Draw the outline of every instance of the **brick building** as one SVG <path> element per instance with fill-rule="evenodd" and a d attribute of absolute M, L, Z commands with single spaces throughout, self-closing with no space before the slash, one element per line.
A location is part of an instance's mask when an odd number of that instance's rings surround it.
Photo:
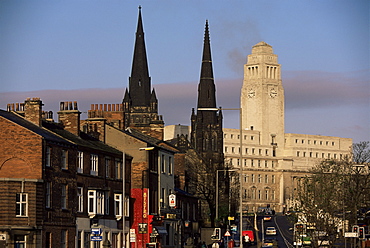
<path fill-rule="evenodd" d="M 80 131 L 80 113 L 77 108 L 77 103 L 68 102 L 60 104 L 59 123 L 44 119 L 50 114 L 42 111 L 42 103 L 40 99 L 34 98 L 19 104 L 9 104 L 7 111 L 0 110 L 0 151 L 0 178 L 2 182 L 0 188 L 0 233 L 5 234 L 7 247 L 13 247 L 19 244 L 27 244 L 27 247 L 83 247 L 90 242 L 91 228 L 100 228 L 102 238 L 110 240 L 113 247 L 121 247 L 123 221 L 122 198 L 122 152 L 105 144 L 97 139 Z M 130 190 L 130 181 L 127 177 L 126 195 L 128 199 Z M 126 166 L 129 170 L 132 157 L 126 156 Z"/>

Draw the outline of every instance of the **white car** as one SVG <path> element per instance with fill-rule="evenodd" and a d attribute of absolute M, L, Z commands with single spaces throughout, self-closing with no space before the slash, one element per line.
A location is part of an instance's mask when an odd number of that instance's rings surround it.
<path fill-rule="evenodd" d="M 275 227 L 267 227 L 265 233 L 265 235 L 276 235 L 277 234 L 276 229 Z"/>

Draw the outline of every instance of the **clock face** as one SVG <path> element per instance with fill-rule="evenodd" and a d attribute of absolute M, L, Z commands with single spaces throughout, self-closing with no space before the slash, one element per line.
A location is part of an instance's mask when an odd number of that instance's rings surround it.
<path fill-rule="evenodd" d="M 273 98 L 277 96 L 277 91 L 275 89 L 271 89 L 269 94 L 271 98 L 272 97 Z"/>
<path fill-rule="evenodd" d="M 252 88 L 250 91 L 249 89 L 248 96 L 250 98 L 256 97 L 255 96 L 255 92 Z"/>

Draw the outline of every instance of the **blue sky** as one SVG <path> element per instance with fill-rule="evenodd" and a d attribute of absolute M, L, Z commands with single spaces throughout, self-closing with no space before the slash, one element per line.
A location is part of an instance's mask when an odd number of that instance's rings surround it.
<path fill-rule="evenodd" d="M 217 104 L 225 108 L 238 107 L 243 74 L 243 66 L 252 46 L 263 40 L 272 46 L 282 66 L 283 84 L 285 88 L 286 110 L 285 115 L 286 132 L 346 137 L 353 138 L 355 142 L 370 140 L 370 67 L 369 0 L 283 0 L 279 1 L 221 0 L 154 1 L 90 0 L 0 0 L 0 108 L 5 109 L 7 103 L 22 102 L 28 97 L 41 97 L 45 105 L 43 109 L 56 111 L 60 101 L 79 101 L 79 110 L 86 112 L 93 103 L 120 103 L 130 75 L 138 11 L 138 5 L 142 6 L 143 20 L 150 74 L 159 102 L 159 113 L 163 115 L 166 125 L 190 123 L 191 108 L 196 107 L 197 87 L 199 80 L 205 20 L 209 20 L 214 74 L 217 91 Z M 238 127 L 237 113 L 225 113 L 225 127 Z"/>

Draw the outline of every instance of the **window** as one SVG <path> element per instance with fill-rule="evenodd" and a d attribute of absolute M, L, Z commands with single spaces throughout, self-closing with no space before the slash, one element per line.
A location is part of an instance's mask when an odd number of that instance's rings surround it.
<path fill-rule="evenodd" d="M 78 207 L 77 211 L 79 212 L 83 212 L 83 189 L 82 187 L 78 187 L 77 190 L 78 206 Z"/>
<path fill-rule="evenodd" d="M 61 230 L 61 238 L 60 243 L 61 241 L 61 245 L 60 247 L 62 248 L 66 248 L 67 246 L 67 230 Z"/>
<path fill-rule="evenodd" d="M 254 167 L 254 161 L 255 160 L 251 159 L 251 167 Z"/>
<path fill-rule="evenodd" d="M 232 147 L 232 153 L 235 153 L 235 149 L 236 148 Z"/>
<path fill-rule="evenodd" d="M 258 200 L 261 200 L 261 190 L 258 190 Z"/>
<path fill-rule="evenodd" d="M 104 199 L 105 199 L 106 195 L 103 191 L 92 190 L 88 190 L 88 214 L 90 215 L 94 215 L 98 214 L 102 215 L 106 212 L 104 212 L 105 204 L 106 203 Z"/>
<path fill-rule="evenodd" d="M 297 157 L 301 156 L 300 155 L 300 152 L 298 150 L 297 152 Z"/>
<path fill-rule="evenodd" d="M 271 181 L 274 185 L 275 181 L 275 175 L 272 175 L 271 177 Z"/>
<path fill-rule="evenodd" d="M 228 147 L 226 145 L 225 147 L 225 153 L 229 152 L 228 151 Z"/>
<path fill-rule="evenodd" d="M 116 159 L 115 162 L 115 171 L 116 179 L 122 179 L 122 161 L 118 159 Z"/>
<path fill-rule="evenodd" d="M 173 166 L 173 161 L 171 155 L 169 158 L 169 169 L 168 167 L 169 174 L 172 174 L 173 172 L 173 168 L 172 170 Z"/>
<path fill-rule="evenodd" d="M 258 160 L 258 165 L 259 169 L 261 166 L 261 162 L 262 161 Z"/>
<path fill-rule="evenodd" d="M 26 217 L 28 214 L 28 194 L 26 193 L 17 193 L 16 196 L 16 216 L 19 217 Z"/>
<path fill-rule="evenodd" d="M 63 169 L 67 169 L 67 152 L 66 150 L 62 150 L 61 161 L 61 168 Z"/>
<path fill-rule="evenodd" d="M 130 198 L 129 196 L 125 196 L 125 208 L 124 213 L 126 217 L 129 217 L 130 215 Z"/>
<path fill-rule="evenodd" d="M 51 147 L 47 146 L 49 147 L 46 147 L 46 155 L 45 162 L 45 166 L 50 167 L 51 165 Z"/>
<path fill-rule="evenodd" d="M 50 208 L 51 206 L 51 184 L 50 182 L 46 182 L 45 196 L 46 200 L 45 204 L 46 208 Z"/>
<path fill-rule="evenodd" d="M 275 164 L 274 161 L 271 161 L 271 166 L 273 169 Z"/>
<path fill-rule="evenodd" d="M 233 139 L 233 134 L 232 135 L 231 133 L 230 138 Z"/>
<path fill-rule="evenodd" d="M 245 148 L 245 154 L 248 154 L 248 148 Z"/>
<path fill-rule="evenodd" d="M 21 248 L 25 248 L 26 246 L 26 235 L 14 235 L 14 247 Z"/>
<path fill-rule="evenodd" d="M 61 186 L 61 207 L 62 209 L 66 209 L 67 207 L 67 185 L 63 184 Z"/>
<path fill-rule="evenodd" d="M 265 183 L 268 183 L 268 175 L 265 175 Z"/>
<path fill-rule="evenodd" d="M 240 166 L 240 159 L 237 159 L 237 165 Z"/>
<path fill-rule="evenodd" d="M 45 247 L 48 248 L 52 248 L 52 233 L 50 232 L 46 232 Z"/>
<path fill-rule="evenodd" d="M 122 194 L 114 194 L 114 213 L 117 219 L 121 219 L 122 217 Z"/>
<path fill-rule="evenodd" d="M 244 159 L 244 166 L 247 166 L 247 159 Z"/>
<path fill-rule="evenodd" d="M 244 182 L 247 183 L 248 183 L 248 176 L 246 175 L 244 175 Z"/>
<path fill-rule="evenodd" d="M 269 191 L 267 188 L 265 191 L 265 200 L 269 200 Z"/>
<path fill-rule="evenodd" d="M 91 153 L 90 162 L 90 174 L 93 175 L 97 176 L 98 174 L 98 155 L 92 154 Z"/>
<path fill-rule="evenodd" d="M 79 151 L 78 154 L 78 163 L 77 172 L 79 173 L 83 173 L 83 152 Z"/>
<path fill-rule="evenodd" d="M 265 150 L 265 155 L 268 156 L 268 149 Z"/>
<path fill-rule="evenodd" d="M 254 136 L 251 136 L 251 140 L 254 140 Z"/>
<path fill-rule="evenodd" d="M 105 215 L 109 215 L 109 199 L 110 201 L 109 193 L 108 191 L 104 191 L 104 208 L 103 210 Z"/>
<path fill-rule="evenodd" d="M 271 193 L 271 200 L 275 200 L 275 190 L 272 190 Z"/>
<path fill-rule="evenodd" d="M 265 168 L 268 168 L 268 162 L 269 161 L 265 160 Z"/>
<path fill-rule="evenodd" d="M 255 175 L 253 174 L 251 174 L 251 180 L 253 184 L 255 181 Z"/>
<path fill-rule="evenodd" d="M 105 176 L 106 178 L 110 178 L 111 174 L 110 166 L 111 162 L 111 161 L 110 157 L 106 157 L 105 160 Z"/>
<path fill-rule="evenodd" d="M 240 135 L 237 135 L 237 139 L 240 139 Z"/>
<path fill-rule="evenodd" d="M 162 155 L 161 160 L 161 172 L 164 173 L 165 173 L 165 157 L 166 156 Z"/>
<path fill-rule="evenodd" d="M 258 175 L 258 183 L 261 183 L 262 179 L 262 177 L 259 173 Z"/>

